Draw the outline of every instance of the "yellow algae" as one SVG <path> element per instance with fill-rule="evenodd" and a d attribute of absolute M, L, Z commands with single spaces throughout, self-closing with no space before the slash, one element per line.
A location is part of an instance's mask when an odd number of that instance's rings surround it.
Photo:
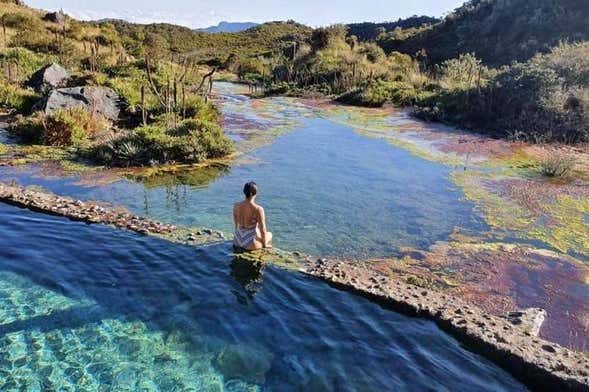
<path fill-rule="evenodd" d="M 589 199 L 580 196 L 575 197 L 568 194 L 564 194 L 544 200 L 539 196 L 533 205 L 534 210 L 505 194 L 498 194 L 483 183 L 484 175 L 470 172 L 456 172 L 451 175 L 453 181 L 462 188 L 466 199 L 472 201 L 481 212 L 485 221 L 491 228 L 514 233 L 517 237 L 541 241 L 561 252 L 572 252 L 580 254 L 589 255 L 589 225 L 587 219 L 589 215 Z"/>
<path fill-rule="evenodd" d="M 523 148 L 516 148 L 512 153 L 505 156 L 495 157 L 491 157 L 488 161 L 484 163 L 483 167 L 490 168 L 499 168 L 503 170 L 503 174 L 532 174 L 537 173 L 537 168 L 539 163 L 539 159 L 531 154 Z"/>
<path fill-rule="evenodd" d="M 533 238 L 540 240 L 549 244 L 560 251 L 565 252 L 571 251 L 587 255 L 589 255 L 589 225 L 587 218 L 589 215 L 589 199 L 585 198 L 574 198 L 568 195 L 560 195 L 557 199 L 556 203 L 546 205 L 546 212 L 551 220 L 551 224 L 547 226 L 536 228 L 530 232 Z"/>
<path fill-rule="evenodd" d="M 475 176 L 473 172 L 455 172 L 450 175 L 451 180 L 463 190 L 466 199 L 475 203 L 476 207 L 481 210 L 483 217 L 488 225 L 497 229 L 523 231 L 529 229 L 533 218 L 527 211 L 512 201 L 487 190 L 481 183 L 481 174 Z"/>

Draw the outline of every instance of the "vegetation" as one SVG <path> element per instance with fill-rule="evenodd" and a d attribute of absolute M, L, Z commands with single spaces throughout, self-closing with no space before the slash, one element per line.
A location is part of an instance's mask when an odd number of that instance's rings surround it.
<path fill-rule="evenodd" d="M 23 6 L 19 1 L 3 1 L 0 11 L 1 32 L 0 49 L 0 106 L 21 114 L 17 122 L 11 128 L 11 132 L 25 142 L 64 147 L 73 146 L 104 164 L 115 165 L 148 164 L 174 162 L 196 162 L 203 159 L 219 157 L 231 151 L 231 143 L 220 128 L 218 112 L 208 100 L 214 69 L 206 64 L 222 62 L 206 51 L 199 51 L 204 36 L 176 26 L 158 25 L 142 26 L 116 22 L 92 23 L 80 22 L 63 15 L 58 15 L 58 19 L 46 17 L 46 13 Z M 31 115 L 32 107 L 41 97 L 26 85 L 32 74 L 44 66 L 54 62 L 64 65 L 72 75 L 69 86 L 101 86 L 113 88 L 125 102 L 125 115 L 123 120 L 113 124 L 81 108 L 62 110 L 48 114 L 36 113 Z M 278 24 L 270 27 L 266 26 L 247 34 L 263 34 L 258 40 L 251 43 L 252 52 L 268 50 L 282 32 L 297 27 L 293 24 Z M 228 44 L 243 44 L 244 38 L 221 35 L 214 35 Z"/>
<path fill-rule="evenodd" d="M 195 163 L 207 159 L 223 157 L 232 151 L 232 146 L 229 140 L 225 138 L 222 129 L 215 123 L 194 119 L 181 121 L 175 128 L 168 129 L 158 126 L 146 126 L 138 128 L 124 137 L 114 139 L 107 143 L 99 146 L 93 151 L 94 156 L 103 163 L 116 166 L 128 166 L 182 162 L 189 163 Z"/>
<path fill-rule="evenodd" d="M 109 128 L 108 122 L 82 108 L 73 108 L 60 110 L 51 115 L 46 115 L 39 113 L 34 116 L 22 118 L 9 128 L 13 135 L 20 137 L 21 140 L 31 143 L 42 144 L 53 146 L 84 146 L 100 132 Z"/>
<path fill-rule="evenodd" d="M 565 177 L 571 173 L 574 168 L 576 161 L 573 157 L 562 155 L 564 154 L 555 154 L 544 159 L 540 161 L 539 167 L 540 173 L 544 176 L 552 178 L 556 178 Z"/>
<path fill-rule="evenodd" d="M 503 67 L 500 71 L 489 70 L 480 65 L 476 73 L 480 75 L 474 84 L 470 82 L 465 84 L 444 72 L 441 79 L 446 78 L 452 83 L 446 86 L 438 84 L 432 96 L 418 103 L 417 115 L 428 120 L 449 122 L 459 124 L 465 127 L 488 131 L 496 135 L 540 143 L 555 141 L 569 143 L 589 141 L 589 102 L 588 98 L 589 80 L 586 75 L 589 68 L 589 42 L 580 44 L 562 44 L 549 53 L 536 56 L 525 63 L 516 63 L 509 67 Z M 459 75 L 467 75 L 472 66 L 467 64 L 458 65 L 462 70 Z"/>
<path fill-rule="evenodd" d="M 151 151 L 156 139 L 164 143 L 154 161 L 182 160 L 179 155 L 167 150 L 181 124 L 197 121 L 191 128 L 216 127 L 218 119 L 210 118 L 206 99 L 215 71 L 223 70 L 234 74 L 259 94 L 303 95 L 324 94 L 350 104 L 372 106 L 391 104 L 414 107 L 416 115 L 427 120 L 446 122 L 519 140 L 574 143 L 589 140 L 589 44 L 582 42 L 589 39 L 589 6 L 575 1 L 471 0 L 442 20 L 420 17 L 380 24 L 364 23 L 312 29 L 292 21 L 266 23 L 238 33 L 208 34 L 169 24 L 138 25 L 121 21 L 79 22 L 67 17 L 63 23 L 44 20 L 45 13 L 22 6 L 12 1 L 4 1 L 0 16 L 2 31 L 0 65 L 4 71 L 0 80 L 0 105 L 27 114 L 38 96 L 24 85 L 32 73 L 50 61 L 65 65 L 74 75 L 71 83 L 111 87 L 124 98 L 128 108 L 127 128 L 142 127 L 134 132 L 124 132 L 120 143 L 111 142 L 111 146 L 143 145 L 142 151 Z M 187 154 L 188 161 L 207 155 L 191 149 Z M 129 163 L 113 152 L 113 162 Z M 147 163 L 146 159 L 134 159 L 129 161 Z M 215 128 L 208 134 L 217 135 Z"/>
<path fill-rule="evenodd" d="M 387 51 L 397 51 L 413 55 L 421 51 L 427 55 L 427 60 L 430 65 L 438 64 L 448 59 L 457 58 L 460 54 L 473 53 L 486 64 L 493 66 L 509 65 L 514 61 L 526 61 L 538 53 L 546 53 L 561 42 L 577 42 L 589 39 L 589 30 L 587 23 L 589 16 L 589 3 L 584 1 L 570 0 L 555 1 L 551 0 L 472 0 L 467 2 L 437 24 L 409 35 L 405 39 L 388 41 Z"/>
<path fill-rule="evenodd" d="M 438 23 L 440 20 L 436 18 L 425 16 L 414 16 L 406 19 L 400 19 L 395 22 L 375 23 L 368 22 L 348 24 L 348 34 L 355 37 L 361 41 L 385 41 L 389 38 L 396 32 L 405 31 L 413 29 L 417 29 Z"/>

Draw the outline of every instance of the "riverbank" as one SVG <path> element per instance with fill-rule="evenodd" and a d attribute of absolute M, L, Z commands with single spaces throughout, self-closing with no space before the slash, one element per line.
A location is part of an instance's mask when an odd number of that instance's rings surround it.
<path fill-rule="evenodd" d="M 519 317 L 503 318 L 491 315 L 468 302 L 435 289 L 420 287 L 399 277 L 380 274 L 376 271 L 339 261 L 322 259 L 315 261 L 310 257 L 297 252 L 284 252 L 274 250 L 267 253 L 245 254 L 242 258 L 255 262 L 270 262 L 302 272 L 380 302 L 400 312 L 433 320 L 442 328 L 476 351 L 492 360 L 531 386 L 543 390 L 589 390 L 589 358 L 583 354 L 572 351 L 536 336 L 543 317 L 542 312 L 537 312 L 528 317 L 524 313 Z M 223 233 L 209 229 L 189 229 L 163 223 L 131 214 L 123 208 L 110 206 L 97 202 L 85 202 L 48 193 L 38 189 L 29 189 L 0 182 L 0 201 L 38 212 L 62 216 L 78 221 L 108 225 L 146 235 L 153 235 L 174 241 L 196 245 L 202 245 L 226 240 Z"/>

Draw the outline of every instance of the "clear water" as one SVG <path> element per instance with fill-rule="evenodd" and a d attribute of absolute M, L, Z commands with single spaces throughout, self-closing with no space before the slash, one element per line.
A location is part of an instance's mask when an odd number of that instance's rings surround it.
<path fill-rule="evenodd" d="M 359 258 L 394 255 L 400 247 L 427 248 L 436 241 L 446 240 L 453 231 L 480 232 L 486 229 L 470 203 L 461 199 L 463 195 L 448 178 L 451 168 L 419 158 L 382 140 L 367 138 L 348 126 L 321 118 L 316 110 L 286 98 L 256 101 L 234 94 L 235 86 L 219 83 L 219 91 L 224 97 L 222 108 L 228 120 L 226 128 L 233 137 L 240 140 L 238 147 L 246 152 L 229 170 L 216 169 L 173 177 L 154 179 L 147 183 L 123 180 L 107 185 L 84 187 L 76 185 L 76 179 L 32 178 L 29 170 L 21 172 L 6 168 L 0 175 L 5 178 L 15 178 L 19 183 L 41 185 L 59 193 L 86 199 L 106 200 L 127 206 L 137 213 L 181 225 L 205 226 L 230 232 L 232 228 L 231 208 L 234 202 L 242 198 L 241 190 L 245 182 L 253 180 L 261 187 L 259 201 L 266 209 L 270 229 L 275 233 L 276 244 L 279 248 L 303 251 L 315 255 L 335 255 Z M 252 140 L 257 140 L 256 148 L 252 148 Z"/>
<path fill-rule="evenodd" d="M 523 386 L 489 362 L 467 351 L 429 322 L 402 316 L 363 299 L 300 275 L 269 267 L 263 269 L 231 259 L 229 244 L 199 249 L 182 246 L 101 226 L 92 226 L 0 205 L 0 391 L 284 391 L 363 391 L 408 390 L 496 391 L 523 390 Z"/>

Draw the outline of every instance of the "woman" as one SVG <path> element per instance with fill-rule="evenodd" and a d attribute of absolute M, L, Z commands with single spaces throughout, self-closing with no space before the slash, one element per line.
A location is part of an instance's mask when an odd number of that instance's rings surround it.
<path fill-rule="evenodd" d="M 249 182 L 245 184 L 243 191 L 245 195 L 246 199 L 234 205 L 233 214 L 235 229 L 235 234 L 233 243 L 235 247 L 248 251 L 254 251 L 259 249 L 272 247 L 272 233 L 268 232 L 266 226 L 264 209 L 255 202 L 257 191 L 257 185 L 253 182 Z"/>

